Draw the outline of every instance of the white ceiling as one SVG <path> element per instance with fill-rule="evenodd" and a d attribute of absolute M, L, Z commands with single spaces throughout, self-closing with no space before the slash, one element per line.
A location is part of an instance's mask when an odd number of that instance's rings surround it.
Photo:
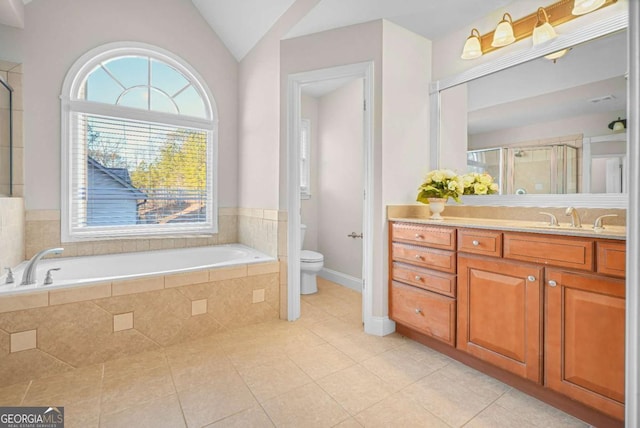
<path fill-rule="evenodd" d="M 208 23 L 239 62 L 248 53 L 292 4 L 296 0 L 191 0 Z"/>
<path fill-rule="evenodd" d="M 437 39 L 452 31 L 456 30 L 512 2 L 512 0 L 320 0 L 316 6 L 287 33 L 286 37 L 290 38 L 354 24 L 380 19 L 386 19 L 433 40 Z M 239 62 L 246 55 L 291 5 L 295 0 L 192 0 L 196 7 Z"/>

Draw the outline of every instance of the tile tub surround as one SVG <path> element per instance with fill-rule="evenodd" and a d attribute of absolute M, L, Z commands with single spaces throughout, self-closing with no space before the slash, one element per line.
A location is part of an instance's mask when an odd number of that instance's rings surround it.
<path fill-rule="evenodd" d="M 565 427 L 588 428 L 587 424 L 426 347 L 396 334 L 383 337 L 369 336 L 362 332 L 360 294 L 320 279 L 319 294 L 302 297 L 302 318 L 296 322 L 272 321 L 244 327 L 153 351 L 81 368 L 42 379 L 0 386 L 0 401 L 3 405 L 38 406 L 56 403 L 65 407 L 65 426 L 86 428 L 109 427 L 312 427 L 316 426 L 357 427 L 453 427 Z"/>
<path fill-rule="evenodd" d="M 0 384 L 6 385 L 63 373 L 77 368 L 154 350 L 236 328 L 279 318 L 279 261 L 242 265 L 230 267 L 147 278 L 142 280 L 106 282 L 89 286 L 54 290 L 0 298 Z M 37 331 L 35 348 L 11 352 L 14 335 L 26 331 Z M 264 301 L 253 303 L 256 290 L 260 294 L 264 291 Z M 193 301 L 200 310 L 193 311 Z"/>
<path fill-rule="evenodd" d="M 24 216 L 24 202 L 22 198 L 18 197 L 0 197 L 0 276 L 5 273 L 4 268 L 16 266 L 24 259 L 24 233 L 25 229 Z"/>
<path fill-rule="evenodd" d="M 28 210 L 25 215 L 25 258 L 29 258 L 44 248 L 65 247 L 64 257 L 143 251 L 161 249 L 181 248 L 236 243 L 240 243 L 259 250 L 273 258 L 286 252 L 286 212 L 273 210 L 242 208 L 219 208 L 219 233 L 213 236 L 173 237 L 166 237 L 143 239 L 123 239 L 66 243 L 62 243 L 60 237 L 60 210 Z M 285 233 L 282 240 L 282 229 Z"/>

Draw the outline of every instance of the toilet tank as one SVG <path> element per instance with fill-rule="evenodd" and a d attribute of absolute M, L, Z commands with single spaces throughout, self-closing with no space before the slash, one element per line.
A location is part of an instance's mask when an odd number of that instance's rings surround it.
<path fill-rule="evenodd" d="M 302 250 L 305 237 L 307 226 L 303 224 L 301 224 L 300 244 L 300 250 L 301 248 Z"/>

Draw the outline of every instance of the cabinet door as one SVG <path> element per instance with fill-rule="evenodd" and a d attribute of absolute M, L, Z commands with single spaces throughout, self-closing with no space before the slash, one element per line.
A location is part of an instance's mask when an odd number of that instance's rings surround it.
<path fill-rule="evenodd" d="M 625 328 L 625 281 L 606 277 L 549 269 L 546 275 L 546 289 L 545 380 L 548 387 L 620 419 L 624 418 Z"/>
<path fill-rule="evenodd" d="M 541 329 L 543 267 L 511 262 L 499 259 L 480 258 L 466 255 L 458 255 L 458 292 L 457 345 L 459 349 L 506 370 L 535 382 L 541 383 L 542 327 Z"/>

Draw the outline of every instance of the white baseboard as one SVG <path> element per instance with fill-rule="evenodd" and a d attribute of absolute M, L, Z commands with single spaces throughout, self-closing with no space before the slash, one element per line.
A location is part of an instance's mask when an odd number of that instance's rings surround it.
<path fill-rule="evenodd" d="M 378 336 L 385 336 L 394 332 L 395 332 L 395 322 L 390 319 L 386 316 L 382 317 L 372 316 L 370 323 L 365 323 L 365 333 Z"/>
<path fill-rule="evenodd" d="M 336 283 L 361 293 L 362 291 L 362 280 L 349 275 L 344 274 L 327 268 L 323 268 L 318 275 L 328 280 Z"/>

